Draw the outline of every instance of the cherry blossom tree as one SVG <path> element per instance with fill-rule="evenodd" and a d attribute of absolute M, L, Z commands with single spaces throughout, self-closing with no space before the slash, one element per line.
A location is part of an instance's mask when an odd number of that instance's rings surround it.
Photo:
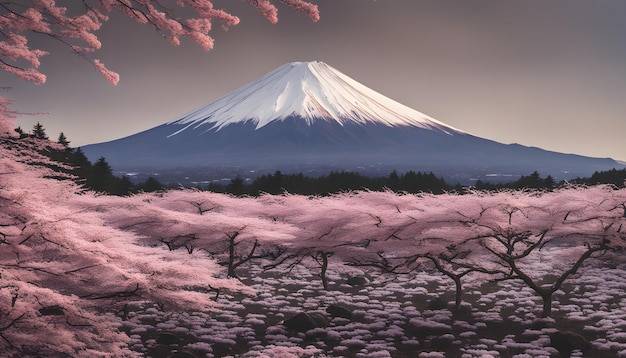
<path fill-rule="evenodd" d="M 338 264 L 359 253 L 364 254 L 378 222 L 369 203 L 352 194 L 345 194 L 333 197 L 310 197 L 294 195 L 264 195 L 258 198 L 240 197 L 190 190 L 179 190 L 160 194 L 146 194 L 127 199 L 125 205 L 119 205 L 119 200 L 115 197 L 116 205 L 104 204 L 102 210 L 106 210 L 109 222 L 122 229 L 131 229 L 141 233 L 149 244 L 162 243 L 170 249 L 186 248 L 208 252 L 226 267 L 228 277 L 237 277 L 236 269 L 253 260 L 271 260 L 265 264 L 266 268 L 311 264 L 318 268 L 323 287 L 328 288 L 328 277 L 329 261 L 333 256 Z"/>
<path fill-rule="evenodd" d="M 286 195 L 278 197 L 281 204 L 275 208 L 279 209 L 271 214 L 278 220 L 285 220 L 299 228 L 300 232 L 295 239 L 287 246 L 290 255 L 285 256 L 289 259 L 281 261 L 291 267 L 301 264 L 309 267 L 313 266 L 318 273 L 323 288 L 329 290 L 328 272 L 334 262 L 337 266 L 343 265 L 353 258 L 368 254 L 372 240 L 378 235 L 377 220 L 373 214 L 376 209 L 369 206 L 369 202 L 362 199 L 362 195 L 368 194 L 348 192 L 332 196 L 322 197 L 309 197 L 293 195 Z"/>
<path fill-rule="evenodd" d="M 351 265 L 376 267 L 387 273 L 402 274 L 433 268 L 451 279 L 455 286 L 455 309 L 460 307 L 463 293 L 462 279 L 471 273 L 487 280 L 519 279 L 529 286 L 543 301 L 542 317 L 550 316 L 553 296 L 570 276 L 578 272 L 587 260 L 605 252 L 621 249 L 624 245 L 625 193 L 609 187 L 598 186 L 589 188 L 575 187 L 545 193 L 536 191 L 505 191 L 496 193 L 476 192 L 465 195 L 407 195 L 386 197 L 385 192 L 368 198 L 380 210 L 372 210 L 378 231 L 370 243 L 368 255 L 352 258 Z M 549 266 L 550 275 L 543 276 L 537 266 L 538 262 Z"/>
<path fill-rule="evenodd" d="M 470 196 L 420 194 L 416 195 L 397 195 L 390 193 L 370 194 L 371 206 L 378 206 L 381 210 L 377 210 L 375 216 L 381 235 L 372 241 L 369 255 L 351 259 L 350 264 L 354 266 L 375 267 L 383 272 L 398 275 L 433 269 L 452 280 L 455 288 L 455 310 L 459 311 L 462 303 L 463 291 L 462 279 L 471 274 L 481 274 L 486 277 L 500 272 L 484 267 L 483 261 L 484 257 L 475 248 L 475 244 L 465 240 L 459 240 L 460 236 L 455 231 L 454 211 L 450 209 L 451 203 L 458 205 L 461 198 L 472 200 Z"/>
<path fill-rule="evenodd" d="M 293 239 L 296 228 L 284 222 L 279 222 L 268 217 L 258 217 L 256 213 L 262 209 L 252 209 L 261 205 L 258 200 L 251 198 L 236 198 L 226 195 L 190 190 L 178 190 L 163 193 L 153 194 L 148 193 L 126 198 L 103 198 L 99 201 L 100 209 L 111 224 L 123 230 L 131 230 L 141 234 L 144 243 L 149 245 L 162 244 L 172 251 L 183 249 L 189 253 L 203 252 L 208 254 L 226 268 L 226 277 L 238 277 L 237 269 L 250 262 L 264 259 L 275 260 L 285 252 L 283 245 Z"/>
<path fill-rule="evenodd" d="M 64 174 L 53 171 L 49 158 L 40 153 L 55 143 L 32 138 L 21 139 L 1 138 L 0 144 L 0 260 L 0 353 L 9 356 L 38 356 L 115 357 L 136 355 L 127 348 L 128 337 L 119 330 L 120 317 L 118 313 L 129 300 L 148 300 L 169 308 L 202 310 L 215 303 L 200 289 L 207 286 L 246 291 L 245 287 L 231 280 L 216 278 L 219 266 L 202 252 L 190 254 L 141 245 L 139 236 L 132 232 L 118 229 L 106 224 L 96 204 L 100 197 L 87 193 L 79 196 L 81 189 L 70 180 L 50 179 Z M 76 204 L 77 197 L 86 206 Z"/>
<path fill-rule="evenodd" d="M 623 248 L 625 243 L 623 205 L 626 200 L 626 193 L 608 187 L 598 186 L 589 188 L 575 187 L 545 193 L 522 191 L 478 194 L 469 200 L 459 201 L 450 216 L 460 218 L 458 225 L 450 224 L 456 231 L 454 235 L 462 242 L 477 243 L 487 253 L 491 254 L 491 260 L 486 261 L 485 269 L 500 266 L 499 271 L 508 270 L 505 279 L 520 279 L 542 299 L 542 317 L 551 317 L 553 295 L 570 276 L 576 274 L 587 260 L 599 254 Z M 542 277 L 536 264 L 549 257 L 550 274 Z"/>

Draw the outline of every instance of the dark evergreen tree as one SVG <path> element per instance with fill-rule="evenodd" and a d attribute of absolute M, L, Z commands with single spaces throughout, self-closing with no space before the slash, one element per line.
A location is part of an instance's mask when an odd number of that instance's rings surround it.
<path fill-rule="evenodd" d="M 134 185 L 127 176 L 126 177 L 125 175 L 120 178 L 117 181 L 113 194 L 117 195 L 124 196 L 130 195 L 133 191 L 134 187 Z"/>
<path fill-rule="evenodd" d="M 315 179 L 305 177 L 302 173 L 295 174 L 286 176 L 285 175 L 283 180 L 284 184 L 283 188 L 290 193 L 300 193 L 304 195 L 309 195 L 317 193 L 315 186 Z"/>
<path fill-rule="evenodd" d="M 246 193 L 245 185 L 243 179 L 237 176 L 237 177 L 231 180 L 226 189 L 226 192 L 236 195 L 242 195 Z"/>
<path fill-rule="evenodd" d="M 258 178 L 252 183 L 251 187 L 251 191 L 256 194 L 264 193 L 275 194 L 280 194 L 287 190 L 285 186 L 286 182 L 286 178 L 279 169 L 272 175 L 264 175 Z"/>
<path fill-rule="evenodd" d="M 49 139 L 47 135 L 43 126 L 38 122 L 33 126 L 32 136 L 39 139 L 47 140 Z"/>
<path fill-rule="evenodd" d="M 77 148 L 70 153 L 68 157 L 69 164 L 74 167 L 72 174 L 76 175 L 79 179 L 82 184 L 86 184 L 86 182 L 92 178 L 93 174 L 93 168 L 92 164 L 81 149 L 82 148 Z"/>
<path fill-rule="evenodd" d="M 622 188 L 626 186 L 626 169 L 618 170 L 614 168 L 608 171 L 594 172 L 590 178 L 586 179 L 578 179 L 576 182 L 582 183 L 590 185 L 603 184 L 609 184 L 614 185 L 617 187 Z"/>
<path fill-rule="evenodd" d="M 537 171 L 535 171 L 528 176 L 521 176 L 520 179 L 515 182 L 513 187 L 518 189 L 525 188 L 535 189 L 539 188 L 543 188 L 545 183 L 544 182 Z"/>
<path fill-rule="evenodd" d="M 356 172 L 332 172 L 326 177 L 319 177 L 322 181 L 320 186 L 321 192 L 319 193 L 325 195 L 327 194 L 336 193 L 344 191 L 355 190 L 369 188 L 369 181 L 367 177 L 362 176 Z"/>
<path fill-rule="evenodd" d="M 396 170 L 393 170 L 389 175 L 387 179 L 386 187 L 390 189 L 395 191 L 399 190 L 400 184 L 400 178 Z"/>
<path fill-rule="evenodd" d="M 136 188 L 137 190 L 145 192 L 153 192 L 163 190 L 165 189 L 165 186 L 155 178 L 153 177 L 149 177 L 146 181 L 137 185 Z"/>
<path fill-rule="evenodd" d="M 486 190 L 486 183 L 479 179 L 474 183 L 474 187 L 479 190 Z"/>
<path fill-rule="evenodd" d="M 544 180 L 544 188 L 551 190 L 555 188 L 556 188 L 557 184 L 554 178 L 550 175 L 548 175 Z"/>
<path fill-rule="evenodd" d="M 93 165 L 91 177 L 86 179 L 86 186 L 91 189 L 97 192 L 111 193 L 115 190 L 116 182 L 117 178 L 113 175 L 112 170 L 110 166 L 104 157 L 102 157 Z"/>
<path fill-rule="evenodd" d="M 205 190 L 217 193 L 222 193 L 226 192 L 226 190 L 225 186 L 220 184 L 217 182 L 212 182 L 208 184 L 208 185 L 205 189 Z"/>
<path fill-rule="evenodd" d="M 533 189 L 550 190 L 554 189 L 560 184 L 550 175 L 543 179 L 536 170 L 535 171 L 527 176 L 522 175 L 519 179 L 513 182 L 496 184 L 479 180 L 478 180 L 474 186 L 476 189 L 483 190 L 498 190 L 507 188 L 510 189 Z"/>
<path fill-rule="evenodd" d="M 57 142 L 58 143 L 65 147 L 65 148 L 69 148 L 70 141 L 67 139 L 63 132 L 61 132 L 58 137 Z"/>

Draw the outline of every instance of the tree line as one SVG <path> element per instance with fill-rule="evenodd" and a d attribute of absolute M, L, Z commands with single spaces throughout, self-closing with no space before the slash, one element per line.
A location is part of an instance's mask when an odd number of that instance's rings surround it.
<path fill-rule="evenodd" d="M 613 169 L 606 171 L 595 171 L 590 178 L 577 178 L 567 181 L 562 181 L 558 182 L 550 175 L 543 177 L 536 171 L 526 176 L 522 175 L 518 180 L 507 183 L 491 183 L 487 181 L 477 180 L 474 186 L 476 189 L 483 190 L 518 189 L 535 189 L 552 190 L 563 186 L 567 184 L 588 185 L 601 185 L 605 184 L 612 185 L 618 188 L 624 188 L 626 185 L 626 169 Z"/>
<path fill-rule="evenodd" d="M 515 190 L 523 189 L 546 190 L 550 191 L 564 186 L 568 184 L 589 185 L 609 184 L 619 188 L 624 188 L 626 180 L 626 169 L 612 169 L 608 171 L 595 172 L 590 178 L 577 178 L 570 181 L 562 181 L 558 182 L 550 175 L 543 177 L 536 171 L 528 175 L 523 175 L 515 181 L 504 183 L 492 183 L 488 181 L 478 180 L 471 187 L 465 187 L 459 184 L 452 185 L 431 172 L 410 171 L 400 174 L 395 170 L 385 177 L 368 177 L 352 171 L 337 171 L 315 178 L 305 176 L 301 173 L 295 174 L 285 174 L 280 171 L 270 174 L 263 175 L 248 183 L 239 177 L 233 179 L 227 184 L 211 183 L 205 189 L 209 191 L 239 195 L 281 194 L 285 192 L 303 195 L 329 195 L 347 191 L 364 190 L 379 191 L 390 190 L 396 192 L 442 194 L 448 192 L 465 193 L 469 188 L 484 191 Z"/>
<path fill-rule="evenodd" d="M 295 174 L 284 174 L 279 170 L 272 174 L 268 174 L 258 177 L 249 183 L 238 177 L 225 185 L 214 183 L 207 185 L 206 190 L 220 193 L 227 193 L 237 195 L 248 195 L 257 196 L 264 193 L 271 194 L 281 194 L 285 192 L 303 195 L 328 195 L 345 191 L 363 190 L 380 191 L 387 190 L 408 192 L 412 193 L 425 192 L 440 194 L 455 189 L 433 173 L 411 171 L 401 174 L 393 171 L 386 177 L 370 177 L 362 175 L 357 172 L 345 171 L 334 171 L 316 178 L 305 176 L 301 173 Z"/>
<path fill-rule="evenodd" d="M 266 174 L 247 182 L 240 177 L 233 178 L 228 184 L 212 183 L 200 189 L 220 193 L 257 196 L 263 194 L 281 194 L 285 192 L 303 195 L 329 195 L 347 191 L 363 190 L 380 191 L 390 190 L 395 192 L 440 194 L 448 192 L 464 193 L 468 188 L 458 184 L 449 184 L 441 177 L 437 177 L 433 172 L 409 171 L 405 173 L 399 173 L 394 170 L 387 176 L 371 177 L 350 171 L 334 171 L 319 177 L 307 177 L 303 173 L 286 174 L 278 170 L 271 174 Z M 111 167 L 103 156 L 95 163 L 91 163 L 80 148 L 69 147 L 70 142 L 64 134 L 60 133 L 57 142 L 63 149 L 50 149 L 46 152 L 51 159 L 75 168 L 68 173 L 77 177 L 78 182 L 86 188 L 97 192 L 121 196 L 133 194 L 141 191 L 148 192 L 177 188 L 180 186 L 168 186 L 151 177 L 140 183 L 134 183 L 126 176 L 117 177 L 113 173 Z M 558 182 L 550 175 L 543 177 L 536 171 L 528 175 L 523 175 L 515 181 L 504 183 L 492 183 L 488 181 L 477 180 L 471 189 L 491 191 L 510 189 L 522 189 L 553 190 L 569 183 L 581 185 L 590 185 L 609 184 L 623 189 L 626 181 L 626 169 L 612 169 L 608 171 L 596 171 L 590 178 L 577 178 L 567 182 L 563 181 Z M 37 122 L 30 133 L 25 133 L 19 126 L 16 130 L 22 138 L 27 137 L 50 140 L 41 124 Z"/>

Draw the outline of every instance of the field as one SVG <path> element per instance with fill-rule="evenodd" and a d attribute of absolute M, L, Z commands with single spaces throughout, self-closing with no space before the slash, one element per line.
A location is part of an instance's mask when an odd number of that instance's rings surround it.
<path fill-rule="evenodd" d="M 122 328 L 132 337 L 131 349 L 153 357 L 188 357 L 221 357 L 228 356 L 261 357 L 500 357 L 561 357 L 556 349 L 550 346 L 549 334 L 557 329 L 581 333 L 594 347 L 584 356 L 597 357 L 626 357 L 626 273 L 623 269 L 589 268 L 572 278 L 555 295 L 552 319 L 540 319 L 541 300 L 520 281 L 486 282 L 467 279 L 462 310 L 453 313 L 454 287 L 451 281 L 437 272 L 423 272 L 407 275 L 382 275 L 376 271 L 363 271 L 337 264 L 331 267 L 329 291 L 323 290 L 319 277 L 313 268 L 298 267 L 289 273 L 263 271 L 257 266 L 248 266 L 244 281 L 256 290 L 256 295 L 236 295 L 221 293 L 217 299 L 219 307 L 204 312 L 168 313 L 151 304 L 131 302 Z M 306 312 L 315 318 L 319 327 L 302 332 L 287 328 L 283 322 L 301 312 Z M 332 317 L 325 309 L 334 305 L 346 308 L 351 312 L 352 318 Z M 370 282 L 352 287 L 345 282 L 351 277 L 364 277 Z M 572 357 L 583 356 L 581 352 L 574 350 Z"/>

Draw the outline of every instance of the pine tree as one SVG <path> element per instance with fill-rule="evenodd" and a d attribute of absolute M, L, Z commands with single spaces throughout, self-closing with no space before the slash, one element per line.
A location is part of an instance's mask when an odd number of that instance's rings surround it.
<path fill-rule="evenodd" d="M 389 189 L 394 190 L 394 191 L 399 189 L 400 178 L 396 170 L 395 169 L 389 174 L 387 184 Z"/>
<path fill-rule="evenodd" d="M 231 180 L 227 187 L 227 192 L 231 193 L 235 195 L 240 195 L 244 194 L 245 190 L 245 186 L 244 181 L 243 179 L 237 176 L 237 177 Z"/>
<path fill-rule="evenodd" d="M 554 178 L 550 175 L 548 175 L 544 180 L 544 184 L 545 188 L 549 189 L 553 189 L 555 188 L 557 184 Z"/>
<path fill-rule="evenodd" d="M 110 193 L 114 190 L 117 178 L 112 174 L 112 170 L 110 166 L 104 157 L 102 157 L 93 165 L 93 169 L 91 178 L 88 178 L 86 183 L 87 187 L 97 192 Z"/>
<path fill-rule="evenodd" d="M 63 132 L 61 132 L 58 137 L 57 142 L 58 143 L 64 146 L 66 149 L 69 148 L 70 141 L 67 139 Z"/>
<path fill-rule="evenodd" d="M 130 195 L 133 191 L 134 186 L 133 184 L 128 177 L 124 175 L 117 181 L 115 190 L 114 190 L 113 194 L 117 195 L 124 196 Z"/>
<path fill-rule="evenodd" d="M 76 148 L 69 156 L 69 164 L 74 167 L 72 174 L 76 175 L 85 185 L 88 180 L 91 180 L 92 174 L 92 164 L 81 149 L 82 148 Z"/>
<path fill-rule="evenodd" d="M 42 125 L 41 125 L 38 121 L 34 127 L 33 126 L 32 136 L 39 139 L 47 140 L 49 139 Z"/>
<path fill-rule="evenodd" d="M 161 183 L 155 178 L 153 177 L 149 177 L 145 182 L 137 186 L 138 189 L 143 191 L 146 192 L 152 192 L 159 191 L 165 189 L 165 186 Z"/>

